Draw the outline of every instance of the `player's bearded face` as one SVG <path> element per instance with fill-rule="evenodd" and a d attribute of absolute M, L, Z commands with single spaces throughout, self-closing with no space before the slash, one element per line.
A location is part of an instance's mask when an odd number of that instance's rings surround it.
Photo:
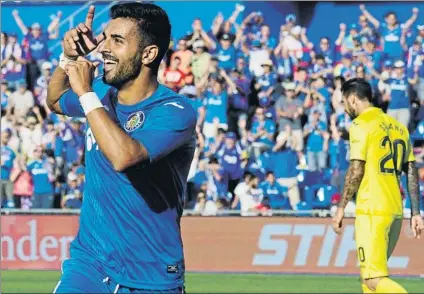
<path fill-rule="evenodd" d="M 357 113 L 352 103 L 353 98 L 350 99 L 344 96 L 343 95 L 344 106 L 345 104 L 345 109 L 346 113 L 350 116 L 351 119 L 355 119 L 357 117 Z"/>
<path fill-rule="evenodd" d="M 140 74 L 142 66 L 141 55 L 138 51 L 134 56 L 127 58 L 123 60 L 115 57 L 111 55 L 107 54 L 104 58 L 116 62 L 112 69 L 105 69 L 103 78 L 104 82 L 115 87 L 119 89 L 120 88 L 129 81 L 134 79 Z"/>
<path fill-rule="evenodd" d="M 139 44 L 138 33 L 136 25 L 133 21 L 126 19 L 118 18 L 110 21 L 105 30 L 106 39 L 99 51 L 102 53 L 104 61 L 104 70 L 103 81 L 106 83 L 119 89 L 128 82 L 138 77 L 142 69 L 142 55 Z"/>

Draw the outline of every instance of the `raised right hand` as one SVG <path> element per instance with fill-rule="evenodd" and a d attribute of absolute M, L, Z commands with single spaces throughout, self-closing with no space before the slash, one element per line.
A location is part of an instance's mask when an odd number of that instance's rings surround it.
<path fill-rule="evenodd" d="M 83 57 L 87 55 L 95 49 L 104 39 L 104 34 L 102 33 L 95 37 L 93 36 L 92 27 L 94 17 L 95 7 L 90 5 L 86 18 L 85 23 L 81 23 L 75 28 L 65 33 L 64 42 L 64 55 L 69 58 L 76 60 L 79 56 Z"/>

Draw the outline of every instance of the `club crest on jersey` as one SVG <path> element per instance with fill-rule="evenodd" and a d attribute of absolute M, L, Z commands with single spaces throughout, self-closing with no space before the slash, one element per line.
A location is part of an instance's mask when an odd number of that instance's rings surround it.
<path fill-rule="evenodd" d="M 145 116 L 143 112 L 141 111 L 139 111 L 130 115 L 129 116 L 126 122 L 124 127 L 126 131 L 131 132 L 137 129 L 143 125 L 145 118 Z"/>

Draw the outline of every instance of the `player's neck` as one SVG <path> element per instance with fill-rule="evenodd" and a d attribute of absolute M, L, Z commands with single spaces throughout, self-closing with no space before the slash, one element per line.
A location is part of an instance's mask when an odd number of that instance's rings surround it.
<path fill-rule="evenodd" d="M 127 105 L 133 105 L 144 100 L 149 97 L 155 92 L 158 87 L 157 75 L 144 74 L 140 74 L 138 77 L 124 85 L 118 92 L 118 100 L 120 104 Z"/>
<path fill-rule="evenodd" d="M 358 107 L 358 111 L 359 115 L 373 107 L 374 107 L 374 105 L 368 102 L 366 102 L 364 103 L 359 106 Z"/>

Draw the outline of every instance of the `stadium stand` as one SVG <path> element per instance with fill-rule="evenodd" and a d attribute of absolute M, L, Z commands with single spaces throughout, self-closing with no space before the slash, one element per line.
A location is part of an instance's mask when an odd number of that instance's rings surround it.
<path fill-rule="evenodd" d="M 373 85 L 375 104 L 409 127 L 423 187 L 424 177 L 424 23 L 417 23 L 419 9 L 412 9 L 408 19 L 397 19 L 397 12 L 388 12 L 384 19 L 370 13 L 364 5 L 357 6 L 355 23 L 339 23 L 337 38 L 330 38 L 323 34 L 311 36 L 308 27 L 300 26 L 295 14 L 288 12 L 281 24 L 279 32 L 271 31 L 266 10 L 245 13 L 246 6 L 237 3 L 229 17 L 225 17 L 218 9 L 210 27 L 199 18 L 193 19 L 186 35 L 172 41 L 159 73 L 159 82 L 188 97 L 198 113 L 197 146 L 187 185 L 186 207 L 201 215 L 214 215 L 220 210 L 236 209 L 266 215 L 273 209 L 287 209 L 298 210 L 300 215 L 308 215 L 304 210 L 317 209 L 329 209 L 339 201 L 349 160 L 348 132 L 351 120 L 344 112 L 340 89 L 343 81 L 356 77 L 364 77 Z M 49 18 L 49 25 L 29 24 L 20 15 L 19 6 L 11 12 L 18 31 L 4 30 L 1 34 L 1 208 L 79 208 L 83 202 L 84 171 L 85 121 L 58 116 L 50 112 L 46 105 L 47 85 L 60 55 L 63 14 L 58 6 L 56 11 L 40 13 L 39 18 Z M 104 23 L 109 5 L 103 5 L 99 17 Z M 94 52 L 90 55 L 90 60 L 102 60 L 101 54 Z M 68 23 L 71 15 L 80 11 L 65 14 Z M 406 197 L 405 181 L 401 186 Z M 410 203 L 405 199 L 406 212 Z M 98 33 L 103 28 L 99 20 Z M 81 9 L 88 7 L 89 1 Z"/>

